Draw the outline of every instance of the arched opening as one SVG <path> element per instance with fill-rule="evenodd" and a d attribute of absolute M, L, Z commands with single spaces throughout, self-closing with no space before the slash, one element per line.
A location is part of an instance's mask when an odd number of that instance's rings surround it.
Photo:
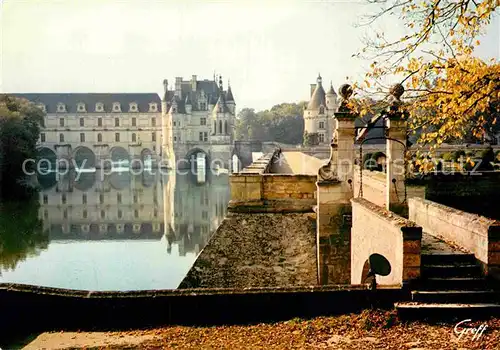
<path fill-rule="evenodd" d="M 79 190 L 83 192 L 87 191 L 92 188 L 96 180 L 96 173 L 94 172 L 81 172 L 83 173 L 75 174 L 75 176 L 74 187 Z"/>
<path fill-rule="evenodd" d="M 223 121 L 219 120 L 219 134 L 222 134 L 223 133 L 222 126 L 222 122 Z"/>
<path fill-rule="evenodd" d="M 38 169 L 45 171 L 56 171 L 57 156 L 55 152 L 50 149 L 46 147 L 42 147 L 37 150 L 37 163 Z"/>
<path fill-rule="evenodd" d="M 129 188 L 131 183 L 131 175 L 129 171 L 125 171 L 127 172 L 114 172 L 110 175 L 109 180 L 110 186 L 114 189 L 118 191 L 120 191 L 126 188 Z"/>
<path fill-rule="evenodd" d="M 217 125 L 215 120 L 213 123 L 213 134 L 214 136 L 217 132 Z"/>
<path fill-rule="evenodd" d="M 122 147 L 113 147 L 110 152 L 111 160 L 113 164 L 113 166 L 118 167 L 128 167 L 130 164 L 130 156 L 128 152 Z"/>
<path fill-rule="evenodd" d="M 75 163 L 75 167 L 78 169 L 90 169 L 95 168 L 96 159 L 95 155 L 92 150 L 87 147 L 83 146 L 81 146 L 76 149 L 73 156 Z"/>
<path fill-rule="evenodd" d="M 224 122 L 224 132 L 227 136 L 228 134 L 228 124 L 227 120 L 225 121 Z"/>
<path fill-rule="evenodd" d="M 146 148 L 141 151 L 141 160 L 144 168 L 146 168 L 150 169 L 152 166 L 152 152 L 150 149 Z"/>

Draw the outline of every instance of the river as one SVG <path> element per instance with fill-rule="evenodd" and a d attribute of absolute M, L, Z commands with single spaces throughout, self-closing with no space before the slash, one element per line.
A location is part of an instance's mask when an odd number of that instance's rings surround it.
<path fill-rule="evenodd" d="M 82 173 L 70 172 L 64 175 L 50 174 L 37 177 L 41 188 L 38 203 L 18 203 L 3 210 L 0 216 L 0 281 L 71 289 L 100 291 L 113 290 L 119 291 L 136 290 L 175 289 L 186 275 L 196 258 L 224 217 L 229 199 L 228 174 L 217 175 L 201 172 L 196 175 L 162 174 L 157 170 L 146 171 L 136 176 L 127 169 L 110 174 L 100 171 Z"/>

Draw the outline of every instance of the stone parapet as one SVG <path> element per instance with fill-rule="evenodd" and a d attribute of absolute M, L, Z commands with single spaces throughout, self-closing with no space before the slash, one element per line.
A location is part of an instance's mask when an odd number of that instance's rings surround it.
<path fill-rule="evenodd" d="M 409 198 L 409 219 L 422 226 L 425 232 L 442 238 L 447 241 L 451 242 L 473 253 L 478 260 L 482 263 L 484 274 L 500 280 L 500 222 L 491 219 L 452 208 L 444 205 L 420 198 Z"/>
<path fill-rule="evenodd" d="M 359 284 L 365 282 L 364 268 L 371 254 L 377 253 L 385 257 L 391 265 L 391 273 L 387 276 L 377 276 L 377 283 L 383 285 L 401 284 L 420 277 L 420 269 L 421 261 L 420 257 L 421 247 L 422 228 L 411 221 L 395 214 L 362 198 L 352 199 L 351 261 L 351 284 Z"/>

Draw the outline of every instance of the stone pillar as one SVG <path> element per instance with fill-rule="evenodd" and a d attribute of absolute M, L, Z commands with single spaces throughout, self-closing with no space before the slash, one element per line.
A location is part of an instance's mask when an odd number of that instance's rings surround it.
<path fill-rule="evenodd" d="M 319 169 L 317 185 L 317 246 L 318 268 L 318 281 L 320 285 L 333 284 L 350 284 L 350 231 L 351 223 L 350 219 L 352 210 L 350 200 L 353 196 L 353 168 L 355 155 L 354 146 L 355 131 L 354 126 L 355 115 L 347 108 L 347 101 L 352 93 L 352 88 L 348 85 L 343 85 L 339 90 L 344 101 L 335 115 L 337 119 L 337 127 L 334 133 L 334 138 L 331 148 L 331 153 L 329 162 Z"/>
<path fill-rule="evenodd" d="M 402 104 L 400 98 L 404 92 L 403 88 L 399 83 L 391 88 L 391 104 L 387 113 L 387 118 L 388 138 L 386 142 L 386 195 L 386 210 L 397 210 L 403 204 L 405 193 L 405 176 L 406 172 L 405 165 L 405 153 L 407 134 L 407 124 L 403 117 L 403 113 L 400 108 Z"/>

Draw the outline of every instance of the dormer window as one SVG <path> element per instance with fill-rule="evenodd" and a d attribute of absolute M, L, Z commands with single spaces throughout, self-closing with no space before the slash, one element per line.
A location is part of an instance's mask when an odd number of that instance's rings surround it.
<path fill-rule="evenodd" d="M 158 108 L 157 103 L 150 103 L 149 106 L 149 112 L 157 112 L 158 110 Z"/>
<path fill-rule="evenodd" d="M 78 103 L 77 106 L 77 112 L 86 112 L 85 104 L 83 103 Z"/>
<path fill-rule="evenodd" d="M 66 112 L 66 108 L 65 104 L 61 103 L 58 103 L 57 106 L 57 112 Z"/>
<path fill-rule="evenodd" d="M 112 111 L 115 112 L 121 112 L 121 107 L 119 102 L 114 102 L 113 104 Z"/>
<path fill-rule="evenodd" d="M 134 103 L 130 103 L 129 106 L 129 112 L 138 112 L 138 107 L 137 103 L 133 102 Z"/>
<path fill-rule="evenodd" d="M 324 107 L 322 106 L 320 106 L 319 110 L 319 114 L 324 114 Z"/>
<path fill-rule="evenodd" d="M 104 110 L 104 104 L 100 102 L 98 102 L 97 104 L 96 102 L 95 111 L 98 112 L 103 112 Z"/>
<path fill-rule="evenodd" d="M 46 106 L 43 104 L 37 104 L 37 106 L 41 111 L 45 113 L 46 111 Z"/>

